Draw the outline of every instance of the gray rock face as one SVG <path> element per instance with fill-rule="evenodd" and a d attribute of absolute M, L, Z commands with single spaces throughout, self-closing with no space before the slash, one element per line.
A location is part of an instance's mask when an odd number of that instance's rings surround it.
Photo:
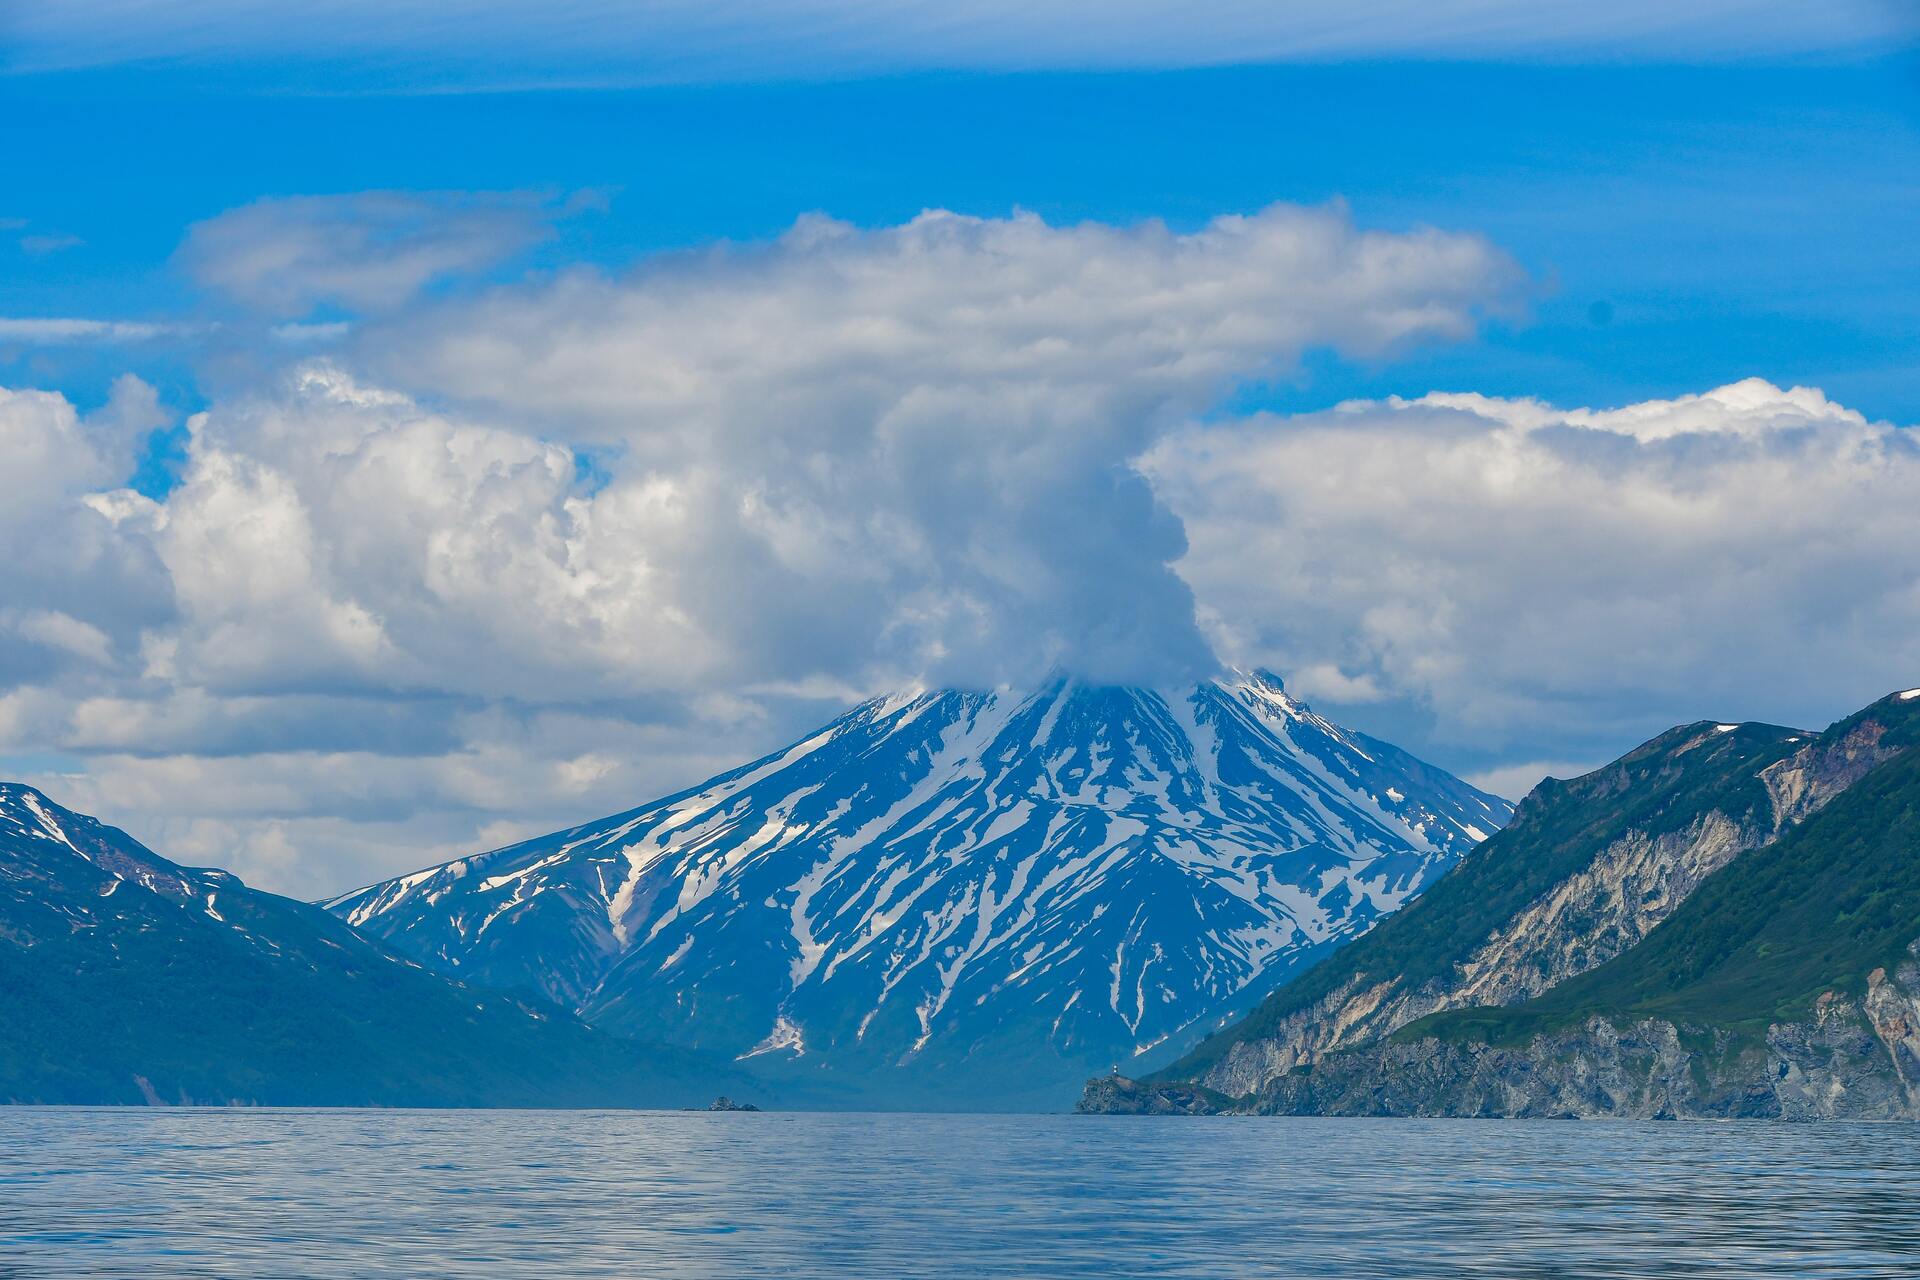
<path fill-rule="evenodd" d="M 1576 1031 L 1539 1036 L 1519 1047 L 1425 1038 L 1388 1041 L 1326 1057 L 1311 1068 L 1275 1078 L 1251 1097 L 1231 1098 L 1188 1084 L 1144 1084 L 1120 1078 L 1091 1081 L 1079 1109 L 1106 1114 L 1296 1114 L 1390 1117 L 1579 1118 L 1761 1118 L 1795 1120 L 1920 1120 L 1920 966 L 1909 960 L 1893 976 L 1876 970 L 1864 1001 L 1829 993 L 1817 1002 L 1812 1019 L 1770 1027 L 1765 1049 L 1732 1043 L 1726 1035 L 1652 1019 L 1621 1025 L 1596 1017 Z"/>
<path fill-rule="evenodd" d="M 1313 1069 L 1272 1080 L 1258 1095 L 1212 1108 L 1252 1114 L 1573 1118 L 1771 1118 L 1791 1120 L 1920 1120 L 1920 1040 L 1920 967 L 1909 961 L 1892 977 L 1878 970 L 1863 1002 L 1830 993 L 1819 1001 L 1811 1020 L 1771 1026 L 1764 1049 L 1734 1046 L 1726 1036 L 1649 1019 L 1621 1027 L 1597 1017 L 1575 1032 L 1540 1036 L 1519 1048 L 1455 1043 L 1428 1037 L 1409 1042 L 1391 1041 L 1325 1059 Z M 1147 1112 L 1154 1103 L 1136 1098 L 1134 1108 Z"/>
<path fill-rule="evenodd" d="M 1239 1109 L 1258 1114 L 1576 1118 L 1606 1116 L 1670 1118 L 1683 1114 L 1771 1114 L 1743 1104 L 1732 1110 L 1702 1107 L 1689 1074 L 1690 1057 L 1673 1025 L 1651 1021 L 1620 1028 L 1597 1019 L 1576 1034 L 1544 1037 L 1524 1048 L 1513 1049 L 1424 1038 L 1409 1042 L 1394 1041 L 1327 1059 L 1313 1070 L 1278 1079 Z"/>
<path fill-rule="evenodd" d="M 1868 717 L 1837 737 L 1816 739 L 1791 756 L 1768 767 L 1760 773 L 1773 804 L 1775 832 L 1812 816 L 1875 768 L 1899 753 L 1899 749 L 1885 745 L 1887 725 L 1880 720 Z"/>

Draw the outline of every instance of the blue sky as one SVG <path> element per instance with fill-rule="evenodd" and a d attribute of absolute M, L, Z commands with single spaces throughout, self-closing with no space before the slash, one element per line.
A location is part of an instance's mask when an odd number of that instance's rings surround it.
<path fill-rule="evenodd" d="M 1496 326 L 1481 340 L 1379 368 L 1325 362 L 1265 399 L 1296 408 L 1352 396 L 1458 387 L 1598 404 L 1671 394 L 1752 374 L 1814 384 L 1876 416 L 1920 420 L 1920 149 L 1920 74 L 1908 54 L 1883 53 L 1840 60 L 1699 66 L 1377 63 L 1142 72 L 906 75 L 866 81 L 414 96 L 243 91 L 250 77 L 229 71 L 91 70 L 0 78 L 0 108 L 11 123 L 6 217 L 27 221 L 23 234 L 78 237 L 84 244 L 38 255 L 11 248 L 0 284 L 0 315 L 172 318 L 196 303 L 170 258 L 188 224 L 261 197 L 393 189 L 598 191 L 605 207 L 565 221 L 552 241 L 502 269 L 513 273 L 585 261 L 617 266 L 656 249 L 772 236 L 808 210 L 880 226 L 933 206 L 992 217 L 1025 207 L 1052 221 L 1164 219 L 1178 228 L 1274 202 L 1345 199 L 1365 225 L 1479 229 L 1519 257 L 1542 282 L 1529 318 Z M 114 370 L 131 363 L 188 404 L 200 396 L 188 352 L 15 352 L 10 361 L 97 400 Z"/>
<path fill-rule="evenodd" d="M 1920 65 L 1899 6 L 1568 4 L 1161 5 L 867 6 L 752 0 L 721 12 L 662 0 L 653 27 L 603 0 L 474 8 L 352 0 L 286 17 L 244 0 L 165 7 L 92 0 L 0 26 L 0 389 L 21 494 L 0 536 L 22 575 L 0 610 L 0 764 L 160 841 L 291 891 L 316 893 L 631 804 L 780 743 L 861 694 L 903 679 L 991 678 L 1047 660 L 1111 671 L 1213 657 L 1275 667 L 1320 707 L 1504 791 L 1601 762 L 1672 722 L 1710 715 L 1817 724 L 1920 674 L 1920 529 L 1907 509 L 1920 453 Z M 391 237 L 458 259 L 394 283 Z M 55 341 L 45 321 L 151 327 Z M 924 345 L 877 357 L 869 337 L 897 325 Z M 995 319 L 996 287 L 1039 307 Z"/>

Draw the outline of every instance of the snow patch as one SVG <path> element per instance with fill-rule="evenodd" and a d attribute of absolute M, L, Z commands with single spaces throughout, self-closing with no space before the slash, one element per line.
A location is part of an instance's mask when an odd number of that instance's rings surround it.
<path fill-rule="evenodd" d="M 800 1026 L 784 1013 L 777 1017 L 775 1024 L 769 1035 L 748 1051 L 738 1056 L 737 1060 L 745 1060 L 768 1053 L 790 1050 L 796 1058 L 806 1054 L 803 1032 Z"/>

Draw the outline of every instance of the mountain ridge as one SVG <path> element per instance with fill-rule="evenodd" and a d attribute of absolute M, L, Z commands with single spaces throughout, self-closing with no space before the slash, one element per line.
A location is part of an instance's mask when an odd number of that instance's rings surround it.
<path fill-rule="evenodd" d="M 1595 774 L 1536 790 L 1502 834 L 1484 845 L 1418 905 L 1275 995 L 1262 1010 L 1154 1077 L 1089 1081 L 1080 1108 L 1109 1111 L 1265 1111 L 1348 1114 L 1920 1116 L 1920 958 L 1920 718 L 1920 689 L 1887 696 L 1819 733 L 1703 722 L 1670 730 Z M 1644 850 L 1670 837 L 1661 865 L 1673 890 L 1646 926 L 1589 953 L 1585 963 L 1501 990 L 1472 990 L 1467 959 L 1490 941 L 1471 914 L 1445 914 L 1481 880 L 1517 882 L 1528 860 L 1549 865 L 1573 843 L 1543 838 L 1542 819 L 1558 814 L 1562 827 L 1608 822 L 1619 841 L 1590 852 L 1593 867 L 1636 840 Z M 1592 891 L 1573 902 L 1592 939 L 1604 939 L 1604 902 Z M 1575 884 L 1580 870 L 1562 865 L 1539 903 Z M 1402 966 L 1369 985 L 1368 964 L 1387 970 Z M 1421 927 L 1444 945 L 1420 947 Z"/>
<path fill-rule="evenodd" d="M 594 1032 L 563 1011 L 464 986 L 406 961 L 312 905 L 252 889 L 229 872 L 173 864 L 116 828 L 65 808 L 26 784 L 0 783 L 0 1028 L 0 1101 L 81 1104 L 231 1104 L 419 1106 L 679 1106 L 705 1102 L 719 1080 L 739 1092 L 760 1092 L 743 1073 L 679 1049 L 633 1044 Z"/>

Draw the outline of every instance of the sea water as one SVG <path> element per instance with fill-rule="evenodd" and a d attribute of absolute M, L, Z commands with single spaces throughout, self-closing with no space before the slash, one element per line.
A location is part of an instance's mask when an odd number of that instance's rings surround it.
<path fill-rule="evenodd" d="M 1920 1277 L 1920 1128 L 1910 1126 L 923 1115 L 56 1109 L 0 1108 L 0 1277 L 955 1277 Z"/>

